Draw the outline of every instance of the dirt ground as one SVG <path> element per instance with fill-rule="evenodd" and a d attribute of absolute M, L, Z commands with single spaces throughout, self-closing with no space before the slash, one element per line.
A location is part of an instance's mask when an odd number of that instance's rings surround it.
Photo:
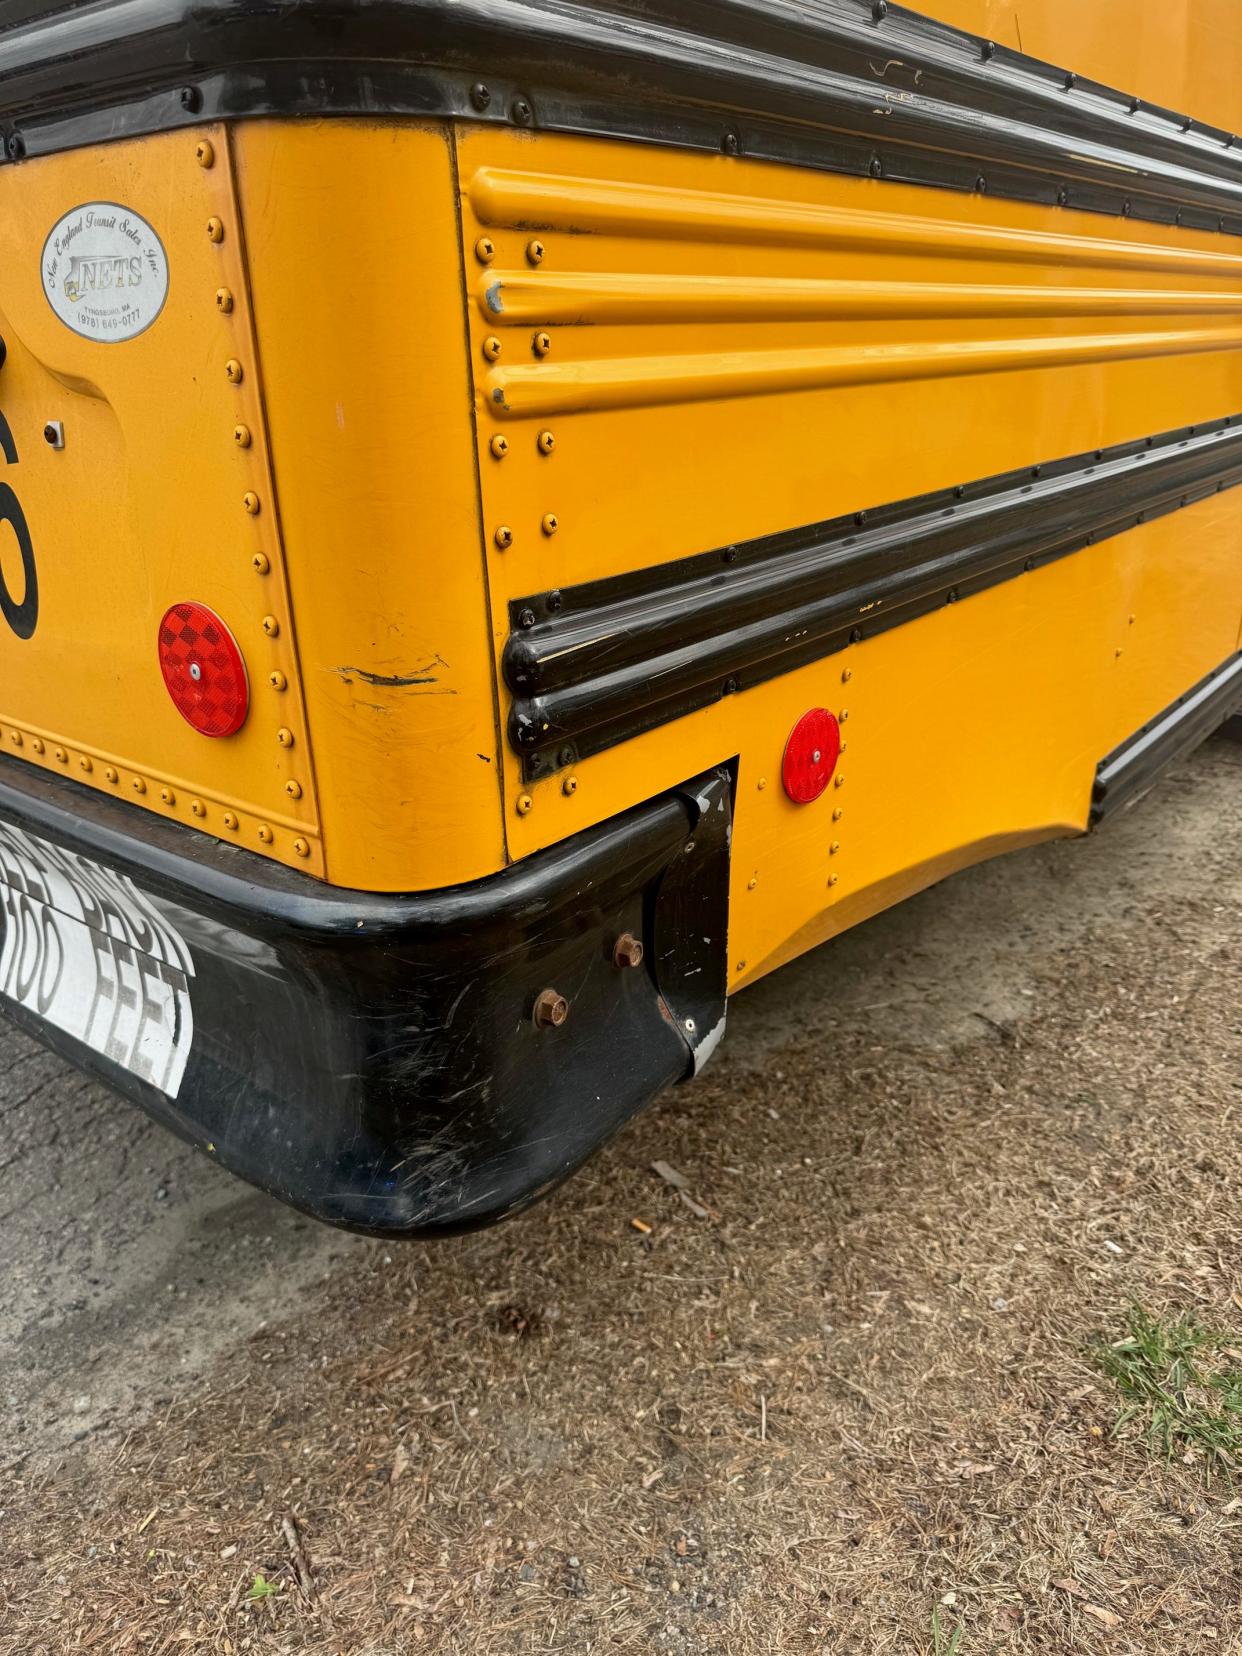
<path fill-rule="evenodd" d="M 1092 1340 L 1119 1338 L 1133 1302 L 1162 1317 L 1189 1308 L 1242 1344 L 1242 748 L 1217 740 L 1176 770 L 1149 800 L 1088 841 L 1047 846 L 960 876 L 767 980 L 736 1001 L 722 1055 L 701 1081 L 665 1097 L 547 1205 L 504 1229 L 439 1247 L 386 1247 L 318 1229 L 239 1185 L 11 1031 L 0 1036 L 0 1654 L 95 1652 L 547 1653 L 1242 1652 L 1242 1499 L 1196 1455 L 1153 1456 L 1134 1426 L 1114 1434 L 1120 1399 L 1092 1355 Z M 650 1164 L 676 1167 L 709 1217 L 698 1218 Z"/>

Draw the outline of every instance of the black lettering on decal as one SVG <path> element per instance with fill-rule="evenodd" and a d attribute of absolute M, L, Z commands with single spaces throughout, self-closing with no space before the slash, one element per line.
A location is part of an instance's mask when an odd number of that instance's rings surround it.
<path fill-rule="evenodd" d="M 28 639 L 32 636 L 38 621 L 38 584 L 35 557 L 29 529 L 23 510 L 11 486 L 0 482 L 0 528 L 7 522 L 15 536 L 21 560 L 24 590 L 19 603 L 9 590 L 0 565 L 0 613 L 18 638 Z M 0 412 L 0 451 L 9 465 L 18 463 L 18 453 L 8 423 Z"/>

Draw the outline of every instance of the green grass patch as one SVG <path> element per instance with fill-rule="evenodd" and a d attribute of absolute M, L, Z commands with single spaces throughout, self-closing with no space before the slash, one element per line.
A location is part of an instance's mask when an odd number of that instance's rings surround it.
<path fill-rule="evenodd" d="M 1125 1401 L 1113 1426 L 1114 1437 L 1132 1425 L 1141 1431 L 1151 1449 L 1169 1459 L 1178 1456 L 1200 1460 L 1209 1474 L 1230 1472 L 1242 1463 L 1242 1337 L 1205 1327 L 1188 1313 L 1163 1321 L 1135 1305 L 1128 1315 L 1126 1336 L 1110 1343 L 1099 1338 L 1092 1347 L 1097 1366 L 1115 1383 Z"/>
<path fill-rule="evenodd" d="M 950 1634 L 944 1627 L 941 1620 L 940 1606 L 933 1608 L 932 1618 L 933 1656 L 960 1656 L 962 1641 L 964 1634 L 963 1628 L 959 1624 Z"/>

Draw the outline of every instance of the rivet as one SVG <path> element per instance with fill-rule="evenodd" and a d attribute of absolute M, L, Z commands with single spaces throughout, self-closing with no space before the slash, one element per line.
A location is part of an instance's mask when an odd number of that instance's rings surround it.
<path fill-rule="evenodd" d="M 249 428 L 243 424 L 238 424 L 233 431 L 233 440 L 238 447 L 249 448 L 252 442 L 252 436 Z"/>
<path fill-rule="evenodd" d="M 833 887 L 839 882 L 839 877 L 836 873 L 829 875 L 827 882 L 828 886 Z"/>
<path fill-rule="evenodd" d="M 514 538 L 512 529 L 506 525 L 501 525 L 496 529 L 494 537 L 496 546 L 501 550 L 507 550 L 513 543 Z"/>
<path fill-rule="evenodd" d="M 533 267 L 542 263 L 545 257 L 545 244 L 536 239 L 527 243 L 526 254 L 527 260 Z"/>
<path fill-rule="evenodd" d="M 257 830 L 260 841 L 266 844 L 271 844 L 274 838 L 272 829 L 266 823 L 261 823 Z"/>
<path fill-rule="evenodd" d="M 563 794 L 567 797 L 572 797 L 578 790 L 579 784 L 576 776 L 569 776 L 564 781 L 562 785 Z"/>
<path fill-rule="evenodd" d="M 838 790 L 845 785 L 845 776 L 839 773 L 834 780 L 834 785 Z"/>
<path fill-rule="evenodd" d="M 553 989 L 545 989 L 536 998 L 533 1010 L 533 1019 L 537 1027 L 550 1028 L 558 1028 L 564 1025 L 569 1015 L 569 1003 L 563 995 Z"/>
<path fill-rule="evenodd" d="M 738 961 L 735 969 L 738 973 L 745 971 L 747 962 L 744 960 Z"/>
<path fill-rule="evenodd" d="M 261 624 L 263 632 L 270 638 L 274 638 L 278 636 L 280 632 L 280 624 L 278 619 L 273 615 L 270 614 L 263 617 Z"/>
<path fill-rule="evenodd" d="M 66 763 L 68 758 L 68 754 L 63 748 L 58 746 L 54 750 L 54 756 L 57 761 L 61 763 Z"/>
<path fill-rule="evenodd" d="M 759 778 L 757 782 L 757 789 L 761 791 L 765 790 L 767 786 L 766 778 Z"/>
<path fill-rule="evenodd" d="M 260 510 L 260 502 L 258 496 L 252 491 L 247 491 L 243 497 L 243 502 L 244 510 L 250 515 L 257 515 Z"/>
<path fill-rule="evenodd" d="M 160 789 L 160 796 L 163 803 L 170 806 L 175 805 L 176 801 L 175 790 L 165 787 Z"/>
<path fill-rule="evenodd" d="M 220 287 L 216 293 L 216 302 L 218 310 L 225 314 L 231 313 L 234 308 L 234 299 L 231 290 L 226 287 Z"/>
<path fill-rule="evenodd" d="M 294 736 L 291 730 L 286 727 L 280 727 L 276 733 L 276 737 L 278 744 L 287 749 L 294 745 Z"/>
<path fill-rule="evenodd" d="M 23 744 L 23 735 L 18 731 L 14 730 L 11 734 L 11 739 L 14 746 L 20 748 Z"/>
<path fill-rule="evenodd" d="M 502 434 L 498 434 L 491 439 L 490 445 L 490 451 L 495 459 L 503 459 L 509 451 L 510 446 L 508 438 Z"/>
<path fill-rule="evenodd" d="M 262 552 L 258 552 L 252 556 L 252 566 L 257 573 L 264 575 L 270 571 L 270 560 L 267 554 Z"/>
<path fill-rule="evenodd" d="M 108 766 L 105 771 L 106 780 L 111 784 L 115 784 L 119 779 L 119 774 L 115 767 Z"/>
<path fill-rule="evenodd" d="M 748 890 L 756 890 L 758 883 L 757 877 L 752 877 L 748 882 Z"/>
<path fill-rule="evenodd" d="M 838 716 L 838 722 L 841 723 L 847 721 L 850 715 L 848 709 L 842 709 Z"/>
<path fill-rule="evenodd" d="M 533 809 L 534 802 L 532 797 L 528 794 L 521 794 L 516 801 L 516 808 L 519 815 L 524 816 L 528 815 Z"/>
<path fill-rule="evenodd" d="M 208 140 L 204 139 L 197 144 L 195 154 L 198 164 L 205 169 L 209 169 L 214 165 L 215 157 L 214 145 Z"/>
<path fill-rule="evenodd" d="M 236 385 L 242 383 L 244 376 L 244 371 L 240 362 L 236 359 L 229 359 L 225 366 L 226 376 L 230 382 Z"/>
<path fill-rule="evenodd" d="M 848 668 L 843 669 L 841 676 L 842 683 L 848 683 L 852 678 L 852 669 Z"/>
<path fill-rule="evenodd" d="M 832 821 L 839 821 L 843 815 L 843 808 L 837 806 L 832 813 Z"/>
<path fill-rule="evenodd" d="M 34 737 L 31 744 L 33 750 L 36 755 L 43 755 L 45 748 L 45 744 L 41 738 Z M 109 780 L 115 780 L 114 773 Z"/>
<path fill-rule="evenodd" d="M 236 814 L 230 810 L 226 810 L 223 816 L 223 823 L 226 828 L 233 831 L 237 830 L 239 824 L 239 820 Z"/>
<path fill-rule="evenodd" d="M 552 348 L 552 338 L 547 332 L 539 332 L 534 335 L 532 342 L 532 348 L 536 356 L 543 357 L 547 356 Z"/>
<path fill-rule="evenodd" d="M 287 679 L 285 674 L 278 669 L 271 672 L 268 677 L 269 686 L 278 692 L 286 690 L 287 685 Z"/>
<path fill-rule="evenodd" d="M 141 777 L 135 777 L 132 784 L 134 791 L 140 795 L 146 793 L 146 781 Z"/>
<path fill-rule="evenodd" d="M 294 849 L 296 854 L 300 857 L 305 858 L 310 855 L 310 844 L 303 838 L 299 837 L 294 840 Z"/>
<path fill-rule="evenodd" d="M 208 220 L 207 231 L 210 241 L 219 245 L 224 239 L 224 225 L 218 217 L 213 216 Z"/>
<path fill-rule="evenodd" d="M 285 785 L 285 792 L 293 799 L 300 799 L 303 794 L 303 790 L 300 784 L 295 780 L 290 779 Z"/>
<path fill-rule="evenodd" d="M 540 453 L 546 456 L 552 453 L 556 445 L 555 435 L 549 430 L 543 430 L 537 438 L 537 446 Z"/>
<path fill-rule="evenodd" d="M 840 841 L 833 841 L 830 845 L 829 849 L 831 856 L 836 854 L 841 850 Z"/>
<path fill-rule="evenodd" d="M 492 262 L 495 256 L 495 245 L 489 237 L 484 236 L 477 240 L 475 246 L 475 253 L 478 260 L 485 264 Z"/>
<path fill-rule="evenodd" d="M 205 816 L 206 812 L 206 808 L 203 802 L 198 799 L 191 800 L 191 810 L 195 816 L 201 818 Z"/>
<path fill-rule="evenodd" d="M 544 534 L 549 537 L 554 536 L 557 532 L 559 528 L 559 518 L 553 513 L 549 513 L 544 515 L 541 526 Z"/>
<path fill-rule="evenodd" d="M 500 339 L 495 336 L 488 336 L 483 343 L 483 353 L 488 360 L 495 361 L 501 356 L 503 347 Z"/>

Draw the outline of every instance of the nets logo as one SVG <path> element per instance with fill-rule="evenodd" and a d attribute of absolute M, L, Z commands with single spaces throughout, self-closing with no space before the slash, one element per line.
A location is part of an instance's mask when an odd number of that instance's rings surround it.
<path fill-rule="evenodd" d="M 41 277 L 47 301 L 60 320 L 75 333 L 107 344 L 132 340 L 150 328 L 160 315 L 168 295 L 169 273 L 167 254 L 154 228 L 136 210 L 114 203 L 85 203 L 64 214 L 47 236 L 41 254 Z"/>

